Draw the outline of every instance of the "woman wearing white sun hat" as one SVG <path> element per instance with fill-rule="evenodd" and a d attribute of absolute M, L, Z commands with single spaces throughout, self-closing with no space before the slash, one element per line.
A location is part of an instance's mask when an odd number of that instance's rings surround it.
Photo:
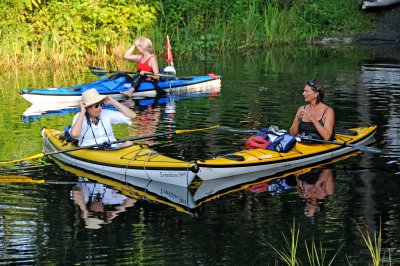
<path fill-rule="evenodd" d="M 80 109 L 81 111 L 74 116 L 72 126 L 70 130 L 70 136 L 79 140 L 79 145 L 84 146 L 116 141 L 112 127 L 113 124 L 126 124 L 131 125 L 133 120 L 137 115 L 130 109 L 121 103 L 110 97 L 99 94 L 97 90 L 93 88 L 82 93 L 83 100 L 80 104 Z M 103 109 L 103 104 L 112 105 L 120 112 L 111 110 Z M 133 143 L 129 141 L 116 145 L 116 146 L 121 147 L 132 145 Z"/>

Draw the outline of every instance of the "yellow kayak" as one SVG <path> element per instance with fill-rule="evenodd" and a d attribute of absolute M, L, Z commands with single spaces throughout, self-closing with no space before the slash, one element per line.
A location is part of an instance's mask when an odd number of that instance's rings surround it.
<path fill-rule="evenodd" d="M 100 174 L 105 175 L 118 175 L 121 180 L 131 177 L 133 177 L 167 183 L 179 186 L 187 187 L 192 181 L 196 175 L 197 169 L 196 164 L 191 163 L 165 156 L 147 147 L 147 145 L 136 145 L 119 149 L 92 149 L 94 148 L 81 149 L 65 152 L 63 150 L 72 149 L 77 146 L 63 139 L 64 132 L 47 128 L 43 128 L 42 133 L 44 144 L 43 152 L 46 154 L 51 153 L 50 157 L 55 160 L 60 161 L 66 164 Z"/>
<path fill-rule="evenodd" d="M 219 157 L 206 160 L 200 160 L 196 162 L 199 168 L 198 176 L 203 180 L 211 180 L 225 177 L 229 177 L 254 172 L 263 171 L 266 176 L 271 175 L 275 175 L 290 170 L 296 169 L 334 159 L 353 152 L 359 147 L 370 144 L 376 131 L 376 125 L 354 128 L 350 129 L 353 134 L 336 134 L 336 141 L 328 143 L 311 143 L 297 142 L 294 148 L 285 153 L 262 149 L 245 150 Z"/>

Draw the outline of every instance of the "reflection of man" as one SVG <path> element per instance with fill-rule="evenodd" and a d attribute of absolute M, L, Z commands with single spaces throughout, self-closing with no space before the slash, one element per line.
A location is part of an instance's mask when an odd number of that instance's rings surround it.
<path fill-rule="evenodd" d="M 314 169 L 307 174 L 301 175 L 296 177 L 297 183 L 297 188 L 299 193 L 301 197 L 305 199 L 306 203 L 304 215 L 308 217 L 313 218 L 317 215 L 323 211 L 323 205 L 325 198 L 333 194 L 335 189 L 333 174 L 332 169 L 325 168 L 327 169 Z"/>
<path fill-rule="evenodd" d="M 108 188 L 100 183 L 84 183 L 75 186 L 71 192 L 71 195 L 74 202 L 81 209 L 81 216 L 86 225 L 85 227 L 89 229 L 100 229 L 102 224 L 107 224 L 118 215 L 118 213 L 126 211 L 126 208 L 133 206 L 136 200 L 125 196 L 112 189 Z M 113 210 L 107 210 L 112 206 Z"/>

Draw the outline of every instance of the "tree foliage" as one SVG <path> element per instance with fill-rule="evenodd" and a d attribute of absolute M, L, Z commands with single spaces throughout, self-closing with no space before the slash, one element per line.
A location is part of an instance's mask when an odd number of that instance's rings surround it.
<path fill-rule="evenodd" d="M 28 17 L 28 21 L 33 25 L 32 41 L 39 44 L 43 38 L 52 38 L 55 44 L 62 44 L 64 48 L 69 49 L 78 47 L 88 52 L 96 51 L 98 44 L 116 45 L 120 39 L 135 35 L 137 32 L 141 32 L 145 29 L 150 27 L 155 23 L 157 10 L 156 6 L 138 1 L 120 1 L 71 0 L 67 1 L 54 1 L 50 2 Z"/>
<path fill-rule="evenodd" d="M 139 35 L 146 35 L 152 39 L 155 47 L 164 46 L 165 36 L 169 34 L 175 52 L 202 55 L 221 52 L 228 49 L 246 50 L 250 48 L 258 49 L 271 45 L 288 44 L 298 42 L 307 42 L 325 36 L 362 31 L 370 20 L 369 16 L 359 10 L 356 1 L 338 0 L 333 2 L 329 0 L 237 0 L 233 1 L 219 0 L 196 0 L 192 1 L 182 0 L 24 0 L 20 1 L 10 0 L 1 0 L 0 5 L 0 56 L 7 59 L 11 64 L 15 64 L 17 58 L 28 57 L 33 61 L 40 57 L 50 61 L 54 58 L 92 58 L 96 56 L 105 56 L 104 60 L 114 56 L 116 52 L 127 48 L 112 48 L 124 46 Z"/>

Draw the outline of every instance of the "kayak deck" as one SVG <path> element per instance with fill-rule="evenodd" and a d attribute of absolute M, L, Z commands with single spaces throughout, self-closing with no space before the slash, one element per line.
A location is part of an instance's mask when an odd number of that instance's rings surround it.
<path fill-rule="evenodd" d="M 244 150 L 216 158 L 197 162 L 200 169 L 198 175 L 203 180 L 209 180 L 228 176 L 232 176 L 251 172 L 269 170 L 274 174 L 284 171 L 331 159 L 347 153 L 354 152 L 354 148 L 347 146 L 332 144 L 316 144 L 297 142 L 295 147 L 287 153 L 282 153 L 264 149 L 260 149 Z M 355 135 L 336 134 L 336 141 L 342 143 L 364 145 L 368 144 L 376 130 L 376 126 L 369 126 L 365 127 L 356 128 L 350 129 L 356 133 Z"/>
<path fill-rule="evenodd" d="M 70 142 L 60 139 L 64 132 L 52 129 L 45 128 L 41 131 L 44 139 L 44 153 L 54 153 L 49 156 L 54 159 L 67 164 L 101 174 L 117 174 L 141 178 L 174 184 L 180 186 L 187 186 L 193 179 L 197 168 L 195 164 L 165 156 L 149 148 L 145 145 L 135 145 L 124 148 L 107 150 L 101 149 L 82 149 L 66 152 L 61 151 L 77 147 Z"/>
<path fill-rule="evenodd" d="M 40 89 L 24 89 L 19 92 L 21 96 L 33 104 L 49 104 L 62 103 L 71 106 L 77 106 L 82 99 L 81 95 L 85 91 L 92 88 L 96 88 L 100 94 L 110 96 L 118 100 L 126 99 L 126 96 L 122 95 L 121 92 L 125 92 L 129 90 L 132 84 L 126 81 L 125 77 L 121 77 L 112 81 L 105 77 L 91 83 L 83 84 L 70 87 L 64 87 Z M 219 77 L 215 79 L 208 76 L 194 76 L 190 79 L 175 79 L 156 82 L 160 89 L 165 93 L 188 92 L 195 92 L 216 89 L 221 87 L 221 81 Z M 158 93 L 151 82 L 143 81 L 138 89 L 133 93 L 132 97 L 155 97 Z"/>

